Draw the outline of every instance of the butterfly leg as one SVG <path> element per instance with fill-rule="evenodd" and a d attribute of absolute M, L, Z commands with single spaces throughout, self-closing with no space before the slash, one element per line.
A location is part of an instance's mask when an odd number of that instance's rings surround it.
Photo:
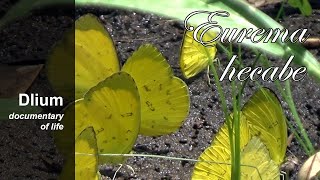
<path fill-rule="evenodd" d="M 207 74 L 208 85 L 211 86 L 210 79 L 210 67 L 208 64 L 207 69 L 207 71 L 206 76 Z"/>
<path fill-rule="evenodd" d="M 210 80 L 210 65 L 208 65 L 207 69 L 207 73 L 208 85 L 210 86 L 211 85 Z M 213 60 L 213 63 L 217 62 L 219 67 L 221 71 L 223 71 L 221 67 L 220 60 L 217 58 Z"/>
<path fill-rule="evenodd" d="M 215 58 L 213 62 L 217 62 L 220 70 L 223 71 L 219 58 L 216 58 L 216 60 Z"/>

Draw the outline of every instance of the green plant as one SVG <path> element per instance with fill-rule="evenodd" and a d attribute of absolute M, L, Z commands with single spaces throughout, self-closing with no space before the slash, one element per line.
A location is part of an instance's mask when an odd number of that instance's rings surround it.
<path fill-rule="evenodd" d="M 304 15 L 307 16 L 311 15 L 312 11 L 312 8 L 309 2 L 309 0 L 288 0 L 288 4 L 292 6 L 292 7 L 299 8 L 300 12 Z"/>
<path fill-rule="evenodd" d="M 259 28 L 283 28 L 281 25 L 262 12 L 248 5 L 245 1 L 241 0 L 233 1 L 235 0 L 193 0 L 175 1 L 165 0 L 161 1 L 145 0 L 138 0 L 134 3 L 130 0 L 75 0 L 75 5 L 80 6 L 118 7 L 121 8 L 134 9 L 142 11 L 155 13 L 161 15 L 167 16 L 181 20 L 184 20 L 188 14 L 195 10 L 199 10 L 212 12 L 213 11 L 224 10 L 230 12 L 230 17 L 226 18 L 216 17 L 220 25 L 224 28 L 228 27 L 231 28 L 244 28 L 253 27 L 254 29 Z M 309 73 L 315 76 L 319 81 L 320 77 L 320 63 L 314 58 L 312 54 L 305 49 L 300 45 L 285 43 L 253 43 L 248 40 L 244 40 L 243 44 L 251 47 L 258 48 L 270 54 L 272 54 L 285 59 L 290 55 L 294 54 L 296 57 L 294 61 L 297 64 L 307 67 Z M 30 4 L 30 0 L 21 0 L 9 10 L 5 16 L 0 21 L 0 27 L 2 27 L 9 22 L 26 15 L 32 10 L 60 4 L 65 5 L 72 5 L 74 1 L 66 0 L 53 1 L 51 0 L 33 0 Z M 191 19 L 190 23 L 197 25 L 205 20 L 206 17 L 198 17 Z"/>
<path fill-rule="evenodd" d="M 156 13 L 183 20 L 188 14 L 194 10 L 214 11 L 224 9 L 232 15 L 228 19 L 216 18 L 222 21 L 218 23 L 223 27 L 236 28 L 245 28 L 249 27 L 260 28 L 283 28 L 278 23 L 260 11 L 249 6 L 244 1 L 222 0 L 202 1 L 190 0 L 173 2 L 168 0 L 154 2 L 150 0 L 149 2 L 138 0 L 133 4 L 132 1 L 126 0 L 109 1 L 103 0 L 76 0 L 76 5 L 83 6 L 91 5 L 96 6 L 130 8 L 145 11 Z M 319 80 L 320 78 L 320 63 L 309 52 L 300 45 L 280 42 L 263 44 L 259 43 L 256 44 L 249 41 L 244 41 L 243 44 L 252 48 L 257 57 L 252 67 L 255 67 L 260 60 L 266 67 L 270 66 L 267 56 L 263 53 L 259 53 L 256 49 L 262 50 L 263 49 L 265 53 L 272 54 L 284 59 L 293 54 L 296 56 L 294 63 L 307 67 L 309 73 L 313 75 Z M 230 134 L 230 138 L 233 160 L 232 164 L 233 166 L 232 177 L 236 179 L 240 177 L 240 152 L 239 148 L 240 140 L 240 127 L 239 123 L 240 115 L 240 107 L 242 100 L 242 93 L 248 81 L 241 83 L 233 81 L 231 85 L 233 101 L 233 112 L 234 126 L 232 126 L 230 119 L 227 105 L 225 95 L 219 82 L 219 77 L 215 66 L 212 62 L 210 65 L 220 97 L 227 125 L 229 130 L 229 135 L 234 129 L 235 133 L 234 140 Z M 298 130 L 294 129 L 292 124 L 288 123 L 291 130 L 295 135 L 307 154 L 310 155 L 314 153 L 314 149 L 304 129 L 294 104 L 291 93 L 290 81 L 285 81 L 285 87 L 283 88 L 280 82 L 276 81 L 276 86 L 281 93 L 288 105 L 298 126 Z M 307 1 L 288 1 L 295 7 L 299 7 L 303 14 L 307 15 L 310 11 Z M 233 53 L 232 46 L 228 49 L 220 45 L 218 46 L 225 51 L 230 59 Z M 237 65 L 242 68 L 241 46 L 239 46 Z M 191 20 L 192 23 L 199 24 L 203 22 L 204 17 L 198 17 Z M 41 7 L 46 4 L 34 3 L 34 7 L 27 9 L 30 10 L 35 7 Z M 10 15 L 9 21 L 16 16 Z M 261 85 L 257 82 L 257 86 Z"/>

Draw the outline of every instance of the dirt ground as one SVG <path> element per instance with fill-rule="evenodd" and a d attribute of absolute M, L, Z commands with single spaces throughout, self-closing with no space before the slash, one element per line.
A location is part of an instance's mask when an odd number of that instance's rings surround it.
<path fill-rule="evenodd" d="M 184 124 L 177 133 L 160 137 L 149 137 L 139 136 L 133 150 L 139 154 L 143 153 L 185 158 L 196 159 L 211 142 L 214 135 L 219 129 L 223 122 L 223 114 L 215 85 L 208 85 L 206 74 L 202 73 L 196 77 L 186 81 L 190 91 L 191 102 L 190 107 L 190 113 Z M 62 158 L 57 151 L 50 132 L 39 130 L 40 122 L 30 121 L 0 121 L 0 179 L 56 179 L 61 170 Z M 111 34 L 117 48 L 118 54 L 122 64 L 141 44 L 150 43 L 157 46 L 172 66 L 176 76 L 182 78 L 178 63 L 180 49 L 183 33 L 183 27 L 181 23 L 154 15 L 121 10 L 85 8 L 76 11 L 77 16 L 90 12 L 99 16 Z M 72 22 L 72 16 L 60 11 L 61 17 L 52 13 L 48 15 L 37 14 L 12 24 L 0 31 L 0 63 L 19 64 L 32 64 L 45 63 L 47 54 L 54 43 L 61 38 L 63 32 Z M 187 161 L 179 161 L 163 159 L 140 157 L 128 158 L 126 164 L 131 166 L 134 172 L 125 166 L 117 173 L 117 179 L 190 179 L 194 163 Z M 303 81 L 292 83 L 292 90 L 298 112 L 309 135 L 316 149 L 320 149 L 320 85 L 311 77 L 307 76 Z M 306 18 L 300 15 L 298 11 L 289 8 L 285 9 L 286 17 L 280 20 L 284 27 L 294 30 L 300 28 L 308 28 L 312 36 L 320 36 L 320 10 L 314 10 L 312 16 Z M 292 169 L 289 175 L 290 179 L 295 179 L 298 168 L 307 157 L 294 138 L 287 151 L 288 156 L 296 156 L 299 160 L 299 164 Z M 42 95 L 51 95 L 52 92 L 46 78 L 43 70 L 28 92 L 37 92 Z M 111 178 L 118 167 L 102 166 L 100 171 L 104 179 Z M 255 57 L 248 51 L 244 51 L 243 57 L 245 65 L 250 65 Z M 257 89 L 251 82 L 244 92 L 245 100 Z M 220 49 L 218 56 L 223 70 L 228 60 Z M 285 60 L 272 58 L 273 66 L 284 66 Z M 223 82 L 225 93 L 230 96 L 230 86 L 229 82 Z M 270 15 L 274 16 L 276 12 L 273 6 L 265 9 Z M 272 82 L 262 83 L 273 90 L 279 95 Z M 286 104 L 282 101 L 288 119 L 292 120 Z M 320 50 L 311 50 L 317 59 L 320 59 Z M 231 102 L 229 97 L 227 104 L 231 107 Z"/>

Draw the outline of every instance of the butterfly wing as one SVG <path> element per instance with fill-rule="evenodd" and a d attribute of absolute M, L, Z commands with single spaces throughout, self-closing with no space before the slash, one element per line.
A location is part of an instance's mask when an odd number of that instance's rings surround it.
<path fill-rule="evenodd" d="M 76 88 L 77 92 L 82 93 L 82 94 L 90 88 L 94 86 L 99 82 L 110 76 L 114 73 L 120 71 L 119 63 L 114 45 L 112 39 L 109 34 L 105 29 L 102 23 L 98 19 L 98 18 L 91 14 L 88 14 L 81 17 L 76 21 L 75 42 L 75 49 L 76 67 L 75 72 Z"/>
<path fill-rule="evenodd" d="M 268 150 L 259 138 L 255 136 L 251 138 L 251 135 L 249 129 L 249 125 L 245 119 L 241 119 L 241 136 L 240 149 L 242 150 L 240 155 L 241 157 L 241 179 L 279 179 L 280 174 L 279 171 L 279 166 L 270 158 Z M 231 179 L 231 160 L 230 143 L 229 143 L 227 126 L 225 124 L 221 129 L 218 134 L 215 138 L 211 146 L 209 147 L 200 155 L 199 160 L 196 164 L 193 172 L 192 179 L 197 179 L 201 180 L 208 179 Z M 245 117 L 241 116 L 243 118 Z"/>
<path fill-rule="evenodd" d="M 105 154 L 109 153 L 114 154 L 119 154 L 128 153 L 131 151 L 139 132 L 140 122 L 141 117 L 140 114 L 140 100 L 137 87 L 134 81 L 130 75 L 124 72 L 119 72 L 109 77 L 88 91 L 84 97 L 84 105 L 90 117 L 91 124 L 95 130 L 98 148 L 100 154 Z M 99 159 L 100 164 L 107 163 L 120 163 L 125 159 L 122 157 L 101 156 Z"/>
<path fill-rule="evenodd" d="M 58 92 L 63 95 L 68 94 L 70 98 L 70 89 L 74 88 L 74 81 L 66 82 L 66 73 L 71 71 L 71 73 L 75 66 L 75 76 L 70 76 L 75 78 L 75 95 L 76 99 L 81 98 L 89 89 L 114 73 L 119 71 L 120 69 L 119 63 L 114 45 L 110 36 L 98 19 L 98 18 L 91 14 L 86 14 L 75 21 L 75 32 L 74 30 L 66 34 L 62 42 L 56 45 L 49 57 L 47 65 L 48 69 L 48 78 Z"/>
<path fill-rule="evenodd" d="M 280 177 L 279 167 L 271 158 L 268 150 L 261 140 L 258 137 L 254 136 L 244 148 L 241 153 L 241 164 L 246 166 L 241 166 L 241 179 L 257 179 L 266 180 L 264 179 L 273 180 L 278 180 Z"/>
<path fill-rule="evenodd" d="M 283 161 L 285 156 L 287 139 L 287 131 L 286 118 L 282 109 L 280 102 L 272 91 L 266 88 L 262 88 L 254 94 L 244 106 L 242 112 L 246 117 L 253 133 L 253 135 L 259 136 L 264 144 L 266 145 L 270 152 L 271 157 L 277 164 L 281 164 Z"/>
<path fill-rule="evenodd" d="M 180 62 L 180 67 L 185 78 L 190 78 L 196 75 L 208 67 L 209 63 L 209 60 L 213 60 L 215 57 L 217 50 L 215 44 L 211 44 L 214 46 L 206 47 L 200 43 L 196 42 L 193 37 L 193 32 L 191 31 L 185 31 L 183 42 L 181 47 Z M 203 37 L 203 41 L 208 41 L 212 39 L 210 35 L 206 33 Z"/>
<path fill-rule="evenodd" d="M 75 154 L 75 156 L 68 157 L 61 174 L 59 178 L 60 179 L 69 179 L 76 178 L 74 179 L 84 180 L 93 179 L 97 180 L 99 179 L 98 170 L 98 158 L 97 154 L 98 152 L 96 140 L 95 135 L 95 133 L 92 127 L 88 127 L 84 130 L 83 130 L 77 138 L 74 145 L 76 153 L 81 153 L 83 154 Z"/>
<path fill-rule="evenodd" d="M 46 63 L 46 70 L 48 79 L 54 91 L 58 94 L 69 100 L 75 100 L 75 96 L 80 96 L 75 93 L 75 77 L 74 73 L 75 63 L 75 57 L 74 53 L 75 49 L 75 36 L 74 27 L 70 30 L 66 31 L 61 41 L 57 42 L 54 46 L 49 55 L 48 59 Z"/>
<path fill-rule="evenodd" d="M 85 180 L 92 179 L 98 179 L 98 173 L 97 175 L 98 169 L 98 152 L 97 141 L 95 135 L 94 129 L 92 127 L 88 127 L 82 132 L 81 133 L 76 140 L 75 147 L 75 152 L 78 153 L 84 153 L 82 154 L 76 154 L 75 157 L 75 179 L 81 179 Z M 90 154 L 91 155 L 86 155 L 86 154 Z"/>
<path fill-rule="evenodd" d="M 178 130 L 178 129 L 182 124 L 189 112 L 189 98 L 187 85 L 180 79 L 174 76 L 171 68 L 166 60 L 156 48 L 150 45 L 143 45 L 131 56 L 123 66 L 122 71 L 129 73 L 134 79 L 138 87 L 141 100 L 141 126 L 140 133 L 144 135 L 156 136 L 171 133 Z"/>
<path fill-rule="evenodd" d="M 193 172 L 192 179 L 230 179 L 231 175 L 231 156 L 229 136 L 227 124 L 225 123 L 216 136 L 213 141 L 210 147 L 209 147 L 200 155 L 199 160 L 196 164 Z M 240 149 L 243 149 L 250 140 L 251 136 L 247 122 L 242 114 L 240 116 L 240 135 L 241 133 L 240 142 Z M 233 117 L 232 115 L 229 117 Z"/>
<path fill-rule="evenodd" d="M 69 154 L 73 152 L 74 148 L 75 141 L 83 130 L 87 128 L 89 126 L 91 126 L 90 117 L 89 118 L 90 115 L 83 104 L 83 99 L 80 99 L 76 101 L 72 103 L 71 103 L 63 110 L 64 116 L 61 122 L 64 126 L 63 130 L 53 132 L 55 143 L 60 153 L 62 153 L 65 157 L 69 156 Z M 74 136 L 74 139 L 71 137 Z"/>

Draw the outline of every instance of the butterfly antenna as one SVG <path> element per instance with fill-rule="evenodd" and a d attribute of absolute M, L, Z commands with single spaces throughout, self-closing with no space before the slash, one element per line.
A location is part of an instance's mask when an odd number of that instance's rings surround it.
<path fill-rule="evenodd" d="M 112 179 L 113 180 L 115 180 L 117 174 L 121 168 L 122 168 L 123 164 L 120 164 L 119 168 L 116 170 L 114 175 Z"/>
<path fill-rule="evenodd" d="M 127 168 L 132 171 L 132 174 L 135 174 L 135 172 L 132 166 L 128 165 L 126 165 Z"/>
<path fill-rule="evenodd" d="M 284 171 L 280 171 L 280 180 L 287 180 L 288 178 L 287 173 Z"/>

